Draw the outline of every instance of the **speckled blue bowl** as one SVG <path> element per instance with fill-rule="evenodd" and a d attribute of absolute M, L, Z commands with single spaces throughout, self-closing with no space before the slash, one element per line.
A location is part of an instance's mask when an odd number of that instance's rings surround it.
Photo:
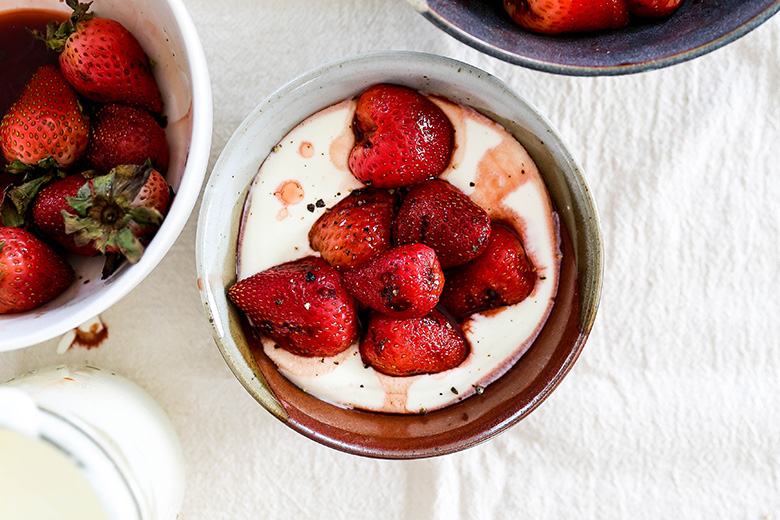
<path fill-rule="evenodd" d="M 632 22 L 629 26 L 616 30 L 566 36 L 548 36 L 531 33 L 512 22 L 503 9 L 502 0 L 408 0 L 414 7 L 433 23 L 459 40 L 483 52 L 511 63 L 546 72 L 570 75 L 588 76 L 628 74 L 666 67 L 692 59 L 712 51 L 741 37 L 767 20 L 780 9 L 780 0 L 685 0 L 675 14 L 667 19 L 652 21 Z"/>

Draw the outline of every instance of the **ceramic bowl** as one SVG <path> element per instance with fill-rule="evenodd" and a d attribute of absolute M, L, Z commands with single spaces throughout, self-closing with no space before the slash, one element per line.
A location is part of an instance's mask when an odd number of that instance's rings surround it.
<path fill-rule="evenodd" d="M 249 393 L 283 423 L 313 440 L 349 453 L 382 458 L 416 458 L 454 452 L 486 440 L 526 416 L 552 392 L 577 359 L 593 323 L 600 295 L 602 275 L 602 243 L 596 208 L 579 165 L 548 120 L 502 81 L 465 63 L 433 55 L 404 52 L 389 52 L 352 57 L 322 66 L 292 81 L 263 101 L 239 127 L 222 152 L 206 185 L 199 220 L 196 249 L 199 288 L 205 311 L 224 359 Z M 559 292 L 552 314 L 536 342 L 512 369 L 484 390 L 483 394 L 423 415 L 394 415 L 339 408 L 303 392 L 282 376 L 262 351 L 255 357 L 256 340 L 245 332 L 239 312 L 226 299 L 226 289 L 236 281 L 236 249 L 243 206 L 250 185 L 266 155 L 289 130 L 316 111 L 357 94 L 376 83 L 395 83 L 442 95 L 471 106 L 505 125 L 525 146 L 538 165 L 571 238 Z"/>
<path fill-rule="evenodd" d="M 0 352 L 36 344 L 63 334 L 104 311 L 132 290 L 151 272 L 173 245 L 191 214 L 202 187 L 209 157 L 212 131 L 212 103 L 210 82 L 204 53 L 194 26 L 181 0 L 94 0 L 90 11 L 98 15 L 118 20 L 135 35 L 149 56 L 155 62 L 154 73 L 163 97 L 170 153 L 169 167 L 166 178 L 176 194 L 165 220 L 138 263 L 124 266 L 106 280 L 101 280 L 102 258 L 68 257 L 77 273 L 77 280 L 64 294 L 42 307 L 23 313 L 0 316 Z M 14 2 L 0 2 L 0 14 L 18 9 L 40 9 L 70 13 L 69 9 L 60 0 L 25 0 Z"/>
<path fill-rule="evenodd" d="M 655 69 L 687 61 L 712 51 L 741 37 L 767 20 L 780 9 L 780 0 L 684 0 L 677 12 L 671 17 L 654 21 L 634 21 L 628 26 L 620 29 L 573 35 L 546 36 L 527 31 L 514 23 L 505 12 L 501 1 L 409 0 L 411 4 L 431 22 L 459 40 L 483 52 L 511 63 L 542 71 L 562 74 L 587 76 L 628 74 Z"/>

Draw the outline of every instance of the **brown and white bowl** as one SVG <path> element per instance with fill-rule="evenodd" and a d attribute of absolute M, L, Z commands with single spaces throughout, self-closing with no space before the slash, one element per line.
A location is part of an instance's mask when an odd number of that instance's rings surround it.
<path fill-rule="evenodd" d="M 602 278 L 602 240 L 596 208 L 581 169 L 553 126 L 515 91 L 488 73 L 461 62 L 434 55 L 406 52 L 387 52 L 352 57 L 324 65 L 297 78 L 268 97 L 246 118 L 225 147 L 207 183 L 200 214 L 196 247 L 198 280 L 202 301 L 217 344 L 230 368 L 249 393 L 278 419 L 305 436 L 337 449 L 365 456 L 385 458 L 416 458 L 455 452 L 489 439 L 526 416 L 550 394 L 572 367 L 591 330 L 600 297 Z M 420 415 L 394 415 L 336 407 L 302 391 L 279 373 L 247 330 L 240 314 L 226 297 L 226 289 L 236 281 L 236 251 L 242 212 L 248 189 L 266 155 L 288 131 L 310 115 L 337 102 L 353 96 L 376 83 L 395 83 L 437 94 L 471 106 L 504 126 L 526 147 L 541 172 L 566 232 L 562 247 L 564 255 L 558 296 L 549 319 L 531 348 L 506 374 L 486 388 L 484 392 L 442 409 Z"/>

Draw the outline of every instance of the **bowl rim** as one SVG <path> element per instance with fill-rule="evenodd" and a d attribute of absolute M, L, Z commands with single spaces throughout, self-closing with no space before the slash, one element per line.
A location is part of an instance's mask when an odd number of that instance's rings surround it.
<path fill-rule="evenodd" d="M 736 29 L 700 46 L 661 58 L 630 65 L 615 65 L 599 67 L 592 67 L 569 65 L 534 59 L 504 50 L 478 38 L 442 16 L 431 8 L 427 0 L 407 0 L 422 16 L 443 31 L 463 43 L 481 52 L 509 63 L 535 70 L 554 74 L 576 76 L 615 76 L 639 73 L 667 67 L 689 61 L 714 51 L 742 37 L 764 23 L 780 10 L 780 0 L 776 1 L 757 16 Z"/>
<path fill-rule="evenodd" d="M 502 432 L 526 416 L 544 401 L 568 373 L 579 356 L 592 328 L 600 301 L 603 278 L 603 239 L 596 206 L 586 179 L 579 164 L 551 122 L 520 94 L 503 81 L 474 66 L 448 57 L 416 51 L 380 51 L 346 57 L 320 65 L 300 75 L 282 86 L 269 95 L 254 108 L 233 133 L 220 154 L 207 182 L 200 210 L 196 243 L 196 264 L 199 291 L 205 314 L 211 326 L 212 336 L 226 363 L 244 388 L 267 410 L 288 427 L 316 442 L 344 452 L 373 458 L 392 459 L 409 459 L 436 456 L 456 452 L 481 443 Z M 581 331 L 561 367 L 529 404 L 504 421 L 476 435 L 440 446 L 435 449 L 386 451 L 363 447 L 333 439 L 322 433 L 288 420 L 288 415 L 260 374 L 256 374 L 244 360 L 240 348 L 230 332 L 229 318 L 225 318 L 229 304 L 225 294 L 226 281 L 222 275 L 208 275 L 208 261 L 217 262 L 214 244 L 208 244 L 207 232 L 220 228 L 219 242 L 230 241 L 222 226 L 215 224 L 220 219 L 224 220 L 224 213 L 213 208 L 222 175 L 234 176 L 236 172 L 222 172 L 230 155 L 241 149 L 241 143 L 255 126 L 270 102 L 279 100 L 321 77 L 325 71 L 358 68 L 366 62 L 403 64 L 404 60 L 423 60 L 451 70 L 460 69 L 492 84 L 492 88 L 506 93 L 523 106 L 545 127 L 544 143 L 555 142 L 565 152 L 561 162 L 566 162 L 577 185 L 583 190 L 590 222 L 596 232 L 588 236 L 593 253 L 589 257 L 592 273 L 592 284 L 586 288 L 593 296 L 590 308 L 581 310 L 579 329 Z M 219 280 L 212 289 L 209 278 Z M 436 70 L 428 71 L 433 76 Z M 228 193 L 237 193 L 234 188 Z M 243 197 L 239 203 L 243 207 Z"/>
<path fill-rule="evenodd" d="M 104 312 L 124 297 L 144 280 L 164 258 L 179 237 L 191 215 L 199 196 L 206 174 L 210 153 L 213 125 L 213 106 L 211 84 L 205 54 L 194 24 L 182 0 L 166 0 L 180 32 L 189 69 L 192 92 L 192 128 L 187 149 L 187 157 L 182 177 L 188 181 L 181 183 L 174 200 L 177 210 L 169 213 L 139 262 L 129 266 L 113 280 L 109 289 L 95 294 L 74 308 L 67 317 L 54 323 L 30 328 L 21 333 L 14 332 L 14 336 L 4 338 L 0 334 L 0 352 L 16 350 L 43 342 L 62 335 Z M 5 315 L 12 318 L 13 314 Z"/>

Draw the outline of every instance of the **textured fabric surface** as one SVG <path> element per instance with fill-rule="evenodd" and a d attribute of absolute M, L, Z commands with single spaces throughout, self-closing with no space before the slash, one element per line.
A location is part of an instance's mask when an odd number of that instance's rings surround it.
<path fill-rule="evenodd" d="M 601 213 L 606 265 L 602 302 L 593 332 L 577 364 L 553 395 L 525 420 L 489 442 L 460 453 L 434 459 L 402 462 L 364 459 L 325 448 L 288 429 L 258 405 L 231 374 L 211 338 L 197 292 L 194 250 L 197 209 L 169 255 L 139 287 L 103 315 L 111 336 L 101 348 L 56 354 L 56 340 L 19 351 L 0 354 L 0 381 L 40 365 L 84 361 L 122 373 L 148 390 L 167 410 L 180 435 L 187 459 L 188 480 L 182 520 L 322 518 L 330 519 L 635 518 L 771 518 L 780 517 L 780 292 L 780 58 L 780 18 L 776 17 L 736 42 L 691 62 L 658 71 L 613 78 L 571 78 L 527 70 L 487 57 L 442 33 L 401 0 L 260 0 L 185 0 L 205 46 L 214 90 L 215 124 L 210 166 L 238 124 L 263 97 L 299 74 L 326 61 L 373 50 L 412 49 L 450 56 L 486 69 L 520 91 L 555 124 L 583 164 Z"/>

